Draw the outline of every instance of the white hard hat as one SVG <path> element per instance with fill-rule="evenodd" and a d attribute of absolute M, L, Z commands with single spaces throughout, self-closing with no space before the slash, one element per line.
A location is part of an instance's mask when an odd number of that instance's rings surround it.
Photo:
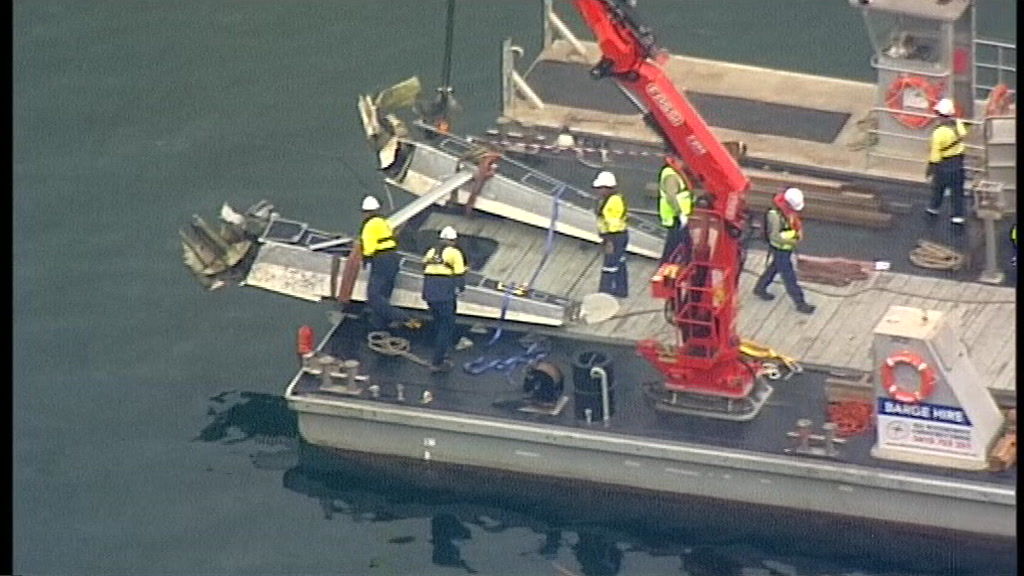
<path fill-rule="evenodd" d="M 439 236 L 440 239 L 449 240 L 453 240 L 457 239 L 457 233 L 455 229 L 451 226 L 446 226 L 440 231 Z"/>
<path fill-rule="evenodd" d="M 954 103 L 951 99 L 947 98 L 943 98 L 936 103 L 933 109 L 937 113 L 941 115 L 948 116 L 952 116 L 955 112 L 955 108 Z"/>
<path fill-rule="evenodd" d="M 602 171 L 597 174 L 592 184 L 592 187 L 597 188 L 605 187 L 609 188 L 613 188 L 617 186 L 617 181 L 615 175 L 609 171 Z"/>
<path fill-rule="evenodd" d="M 796 211 L 801 211 L 804 206 L 804 192 L 798 188 L 790 187 L 784 191 L 784 198 L 789 205 Z"/>
<path fill-rule="evenodd" d="M 362 207 L 361 205 L 363 211 L 369 211 L 376 210 L 380 208 L 380 202 L 373 196 L 369 195 L 364 197 L 362 201 Z"/>

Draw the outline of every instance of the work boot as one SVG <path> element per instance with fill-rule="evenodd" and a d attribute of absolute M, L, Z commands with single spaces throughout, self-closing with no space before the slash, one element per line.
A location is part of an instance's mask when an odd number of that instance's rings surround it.
<path fill-rule="evenodd" d="M 797 304 L 796 308 L 798 312 L 805 314 L 811 314 L 816 310 L 816 306 L 805 302 Z"/>
<path fill-rule="evenodd" d="M 771 301 L 776 297 L 770 293 L 765 290 L 758 290 L 756 289 L 752 292 L 761 299 L 767 301 Z"/>

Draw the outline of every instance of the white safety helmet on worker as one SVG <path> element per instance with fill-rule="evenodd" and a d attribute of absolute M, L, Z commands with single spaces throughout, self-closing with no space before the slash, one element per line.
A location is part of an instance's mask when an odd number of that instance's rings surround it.
<path fill-rule="evenodd" d="M 954 102 L 948 98 L 941 98 L 935 105 L 933 109 L 938 114 L 946 116 L 952 116 L 955 112 Z"/>
<path fill-rule="evenodd" d="M 615 175 L 609 171 L 602 171 L 597 174 L 592 184 L 592 187 L 597 188 L 615 188 L 617 185 L 617 181 Z"/>
<path fill-rule="evenodd" d="M 366 195 L 362 201 L 362 211 L 368 211 L 377 210 L 380 208 L 380 204 L 376 197 L 370 195 Z"/>
<path fill-rule="evenodd" d="M 804 206 L 804 193 L 800 188 L 793 187 L 785 189 L 784 196 L 785 201 L 796 211 L 801 211 Z"/>
<path fill-rule="evenodd" d="M 447 240 L 457 240 L 457 233 L 453 226 L 446 226 L 440 231 L 439 235 L 440 239 Z"/>

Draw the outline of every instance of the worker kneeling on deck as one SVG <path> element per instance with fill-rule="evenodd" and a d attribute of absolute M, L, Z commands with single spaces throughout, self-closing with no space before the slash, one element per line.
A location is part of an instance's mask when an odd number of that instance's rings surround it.
<path fill-rule="evenodd" d="M 452 365 L 447 356 L 453 342 L 456 312 L 456 297 L 464 291 L 466 266 L 463 253 L 455 244 L 457 233 L 453 227 L 447 225 L 439 234 L 440 242 L 428 250 L 424 257 L 424 273 L 422 297 L 427 304 L 432 314 L 435 326 L 434 349 L 431 361 L 431 371 L 438 372 L 450 370 Z"/>
<path fill-rule="evenodd" d="M 764 300 L 771 300 L 775 297 L 766 290 L 774 279 L 777 273 L 782 275 L 785 288 L 800 313 L 811 314 L 817 307 L 806 302 L 803 292 L 798 283 L 794 267 L 794 251 L 802 236 L 802 226 L 799 215 L 804 205 L 804 195 L 800 189 L 791 187 L 773 197 L 773 206 L 766 212 L 764 226 L 765 237 L 769 245 L 768 262 L 765 270 L 755 284 L 753 293 Z"/>
<path fill-rule="evenodd" d="M 600 195 L 596 210 L 598 232 L 602 240 L 604 256 L 600 276 L 599 291 L 617 297 L 624 298 L 628 296 L 628 279 L 626 263 L 626 248 L 628 243 L 627 216 L 627 204 L 622 194 L 616 190 L 617 182 L 615 175 L 608 171 L 600 171 L 591 185 Z"/>
<path fill-rule="evenodd" d="M 393 324 L 400 324 L 413 329 L 421 327 L 420 321 L 411 317 L 392 306 L 390 302 L 400 264 L 401 258 L 397 251 L 398 244 L 393 231 L 387 220 L 379 212 L 381 203 L 373 196 L 365 196 L 362 202 L 363 222 L 360 237 L 363 264 L 370 267 L 370 274 L 367 287 L 367 300 L 370 310 L 370 325 L 373 330 L 385 330 Z"/>
<path fill-rule="evenodd" d="M 692 241 L 687 224 L 693 209 L 693 193 L 681 169 L 672 157 L 666 157 L 659 174 L 659 199 L 658 210 L 661 223 L 666 232 L 666 238 L 660 262 L 665 263 L 670 261 L 681 264 L 689 262 L 692 249 Z"/>

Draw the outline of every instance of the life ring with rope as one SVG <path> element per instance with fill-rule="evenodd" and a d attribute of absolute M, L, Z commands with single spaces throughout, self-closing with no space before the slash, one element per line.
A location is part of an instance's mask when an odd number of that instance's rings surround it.
<path fill-rule="evenodd" d="M 1005 114 L 1010 103 L 1010 93 L 1007 84 L 997 84 L 990 93 L 986 106 L 985 113 L 985 117 L 991 117 Z"/>
<path fill-rule="evenodd" d="M 905 126 L 915 129 L 923 129 L 934 119 L 930 114 L 933 108 L 940 98 L 941 94 L 941 88 L 938 84 L 930 82 L 926 79 L 919 76 L 902 75 L 890 84 L 886 95 L 885 104 L 887 108 L 895 110 L 904 110 L 905 93 L 912 92 L 925 99 L 926 105 L 923 110 L 928 114 L 922 115 L 903 114 L 896 112 L 891 113 L 894 119 Z"/>
<path fill-rule="evenodd" d="M 919 403 L 931 395 L 934 389 L 936 378 L 934 370 L 919 356 L 908 351 L 900 351 L 886 358 L 881 367 L 882 386 L 893 400 L 905 403 Z M 900 364 L 906 364 L 914 368 L 918 373 L 919 383 L 916 390 L 911 391 L 901 387 L 895 382 L 895 367 Z"/>

